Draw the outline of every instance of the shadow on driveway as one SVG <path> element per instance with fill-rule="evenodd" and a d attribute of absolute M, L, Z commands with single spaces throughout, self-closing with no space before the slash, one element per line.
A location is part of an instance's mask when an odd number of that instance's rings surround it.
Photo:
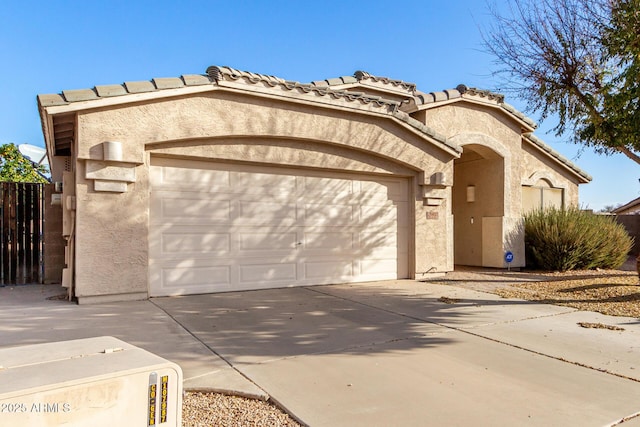
<path fill-rule="evenodd" d="M 395 342 L 394 349 L 426 348 L 450 344 L 456 340 L 450 333 L 455 329 L 538 316 L 547 313 L 567 312 L 572 309 L 546 306 L 541 313 L 541 305 L 519 300 L 487 299 L 487 294 L 438 285 L 399 280 L 394 287 L 391 282 L 265 290 L 178 297 L 154 298 L 152 301 L 214 351 L 231 363 L 260 363 L 275 359 L 322 353 L 359 354 L 386 352 L 380 344 Z M 445 303 L 440 300 L 443 295 L 448 295 L 454 304 Z M 521 305 L 523 310 L 508 310 L 512 305 Z"/>

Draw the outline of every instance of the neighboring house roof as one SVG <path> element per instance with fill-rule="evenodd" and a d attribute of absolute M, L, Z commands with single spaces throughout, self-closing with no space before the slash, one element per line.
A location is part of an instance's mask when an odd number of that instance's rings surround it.
<path fill-rule="evenodd" d="M 149 81 L 132 81 L 121 84 L 96 86 L 90 89 L 64 90 L 58 94 L 37 95 L 40 109 L 59 116 L 48 123 L 43 122 L 43 128 L 51 128 L 58 154 L 69 149 L 72 143 L 74 120 L 62 113 L 122 103 L 130 102 L 130 96 L 135 96 L 137 101 L 181 94 L 185 92 L 202 92 L 211 90 L 212 86 L 244 89 L 250 87 L 252 91 L 272 96 L 288 96 L 302 97 L 309 101 L 335 107 L 357 108 L 387 115 L 428 137 L 447 151 L 458 154 L 463 151 L 458 145 L 448 142 L 446 138 L 426 125 L 410 116 L 411 112 L 461 101 L 479 103 L 500 109 L 520 123 L 525 131 L 532 132 L 536 126 L 535 122 L 505 102 L 503 95 L 462 85 L 444 91 L 427 93 L 418 91 L 415 84 L 373 75 L 363 71 L 356 71 L 353 75 L 305 83 L 290 81 L 273 76 L 242 71 L 227 66 L 209 66 L 205 75 L 192 74 L 169 78 L 155 78 Z M 590 181 L 592 177 L 531 134 L 525 134 L 525 139 L 577 175 L 585 182 Z"/>
<path fill-rule="evenodd" d="M 640 213 L 640 197 L 637 198 L 624 205 L 612 210 L 612 213 L 617 214 L 636 214 Z"/>

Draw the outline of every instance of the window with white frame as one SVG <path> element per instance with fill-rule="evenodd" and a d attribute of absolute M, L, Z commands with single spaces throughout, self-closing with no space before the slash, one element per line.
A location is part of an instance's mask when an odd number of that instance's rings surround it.
<path fill-rule="evenodd" d="M 551 207 L 561 208 L 564 207 L 564 188 L 554 188 L 548 180 L 544 179 L 540 179 L 533 186 L 522 186 L 522 212 L 526 213 L 537 209 Z"/>

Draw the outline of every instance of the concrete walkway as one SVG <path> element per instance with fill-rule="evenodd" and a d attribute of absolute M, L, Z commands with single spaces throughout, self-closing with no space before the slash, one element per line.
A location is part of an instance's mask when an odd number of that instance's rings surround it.
<path fill-rule="evenodd" d="M 505 299 L 483 292 L 459 287 L 409 281 L 394 281 L 361 284 L 322 286 L 155 299 L 147 301 L 81 306 L 46 297 L 61 293 L 61 288 L 53 286 L 0 287 L 0 345 L 9 346 L 106 335 L 114 336 L 178 363 L 183 368 L 186 388 L 221 390 L 275 400 L 308 426 L 453 426 L 457 425 L 610 426 L 632 416 L 623 426 L 640 425 L 640 340 L 640 319 L 613 317 L 568 308 Z M 590 322 L 622 327 L 623 331 L 581 328 L 576 322 Z"/>

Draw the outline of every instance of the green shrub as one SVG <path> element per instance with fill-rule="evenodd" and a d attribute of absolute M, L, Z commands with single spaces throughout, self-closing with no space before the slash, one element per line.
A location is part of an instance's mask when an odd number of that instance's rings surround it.
<path fill-rule="evenodd" d="M 564 209 L 552 208 L 533 211 L 525 215 L 525 242 L 527 261 L 528 266 L 548 270 L 554 270 L 564 271 L 578 269 L 592 269 L 599 268 L 608 269 L 617 268 L 625 262 L 633 242 L 622 225 L 618 224 L 613 217 L 593 214 L 574 207 Z"/>

